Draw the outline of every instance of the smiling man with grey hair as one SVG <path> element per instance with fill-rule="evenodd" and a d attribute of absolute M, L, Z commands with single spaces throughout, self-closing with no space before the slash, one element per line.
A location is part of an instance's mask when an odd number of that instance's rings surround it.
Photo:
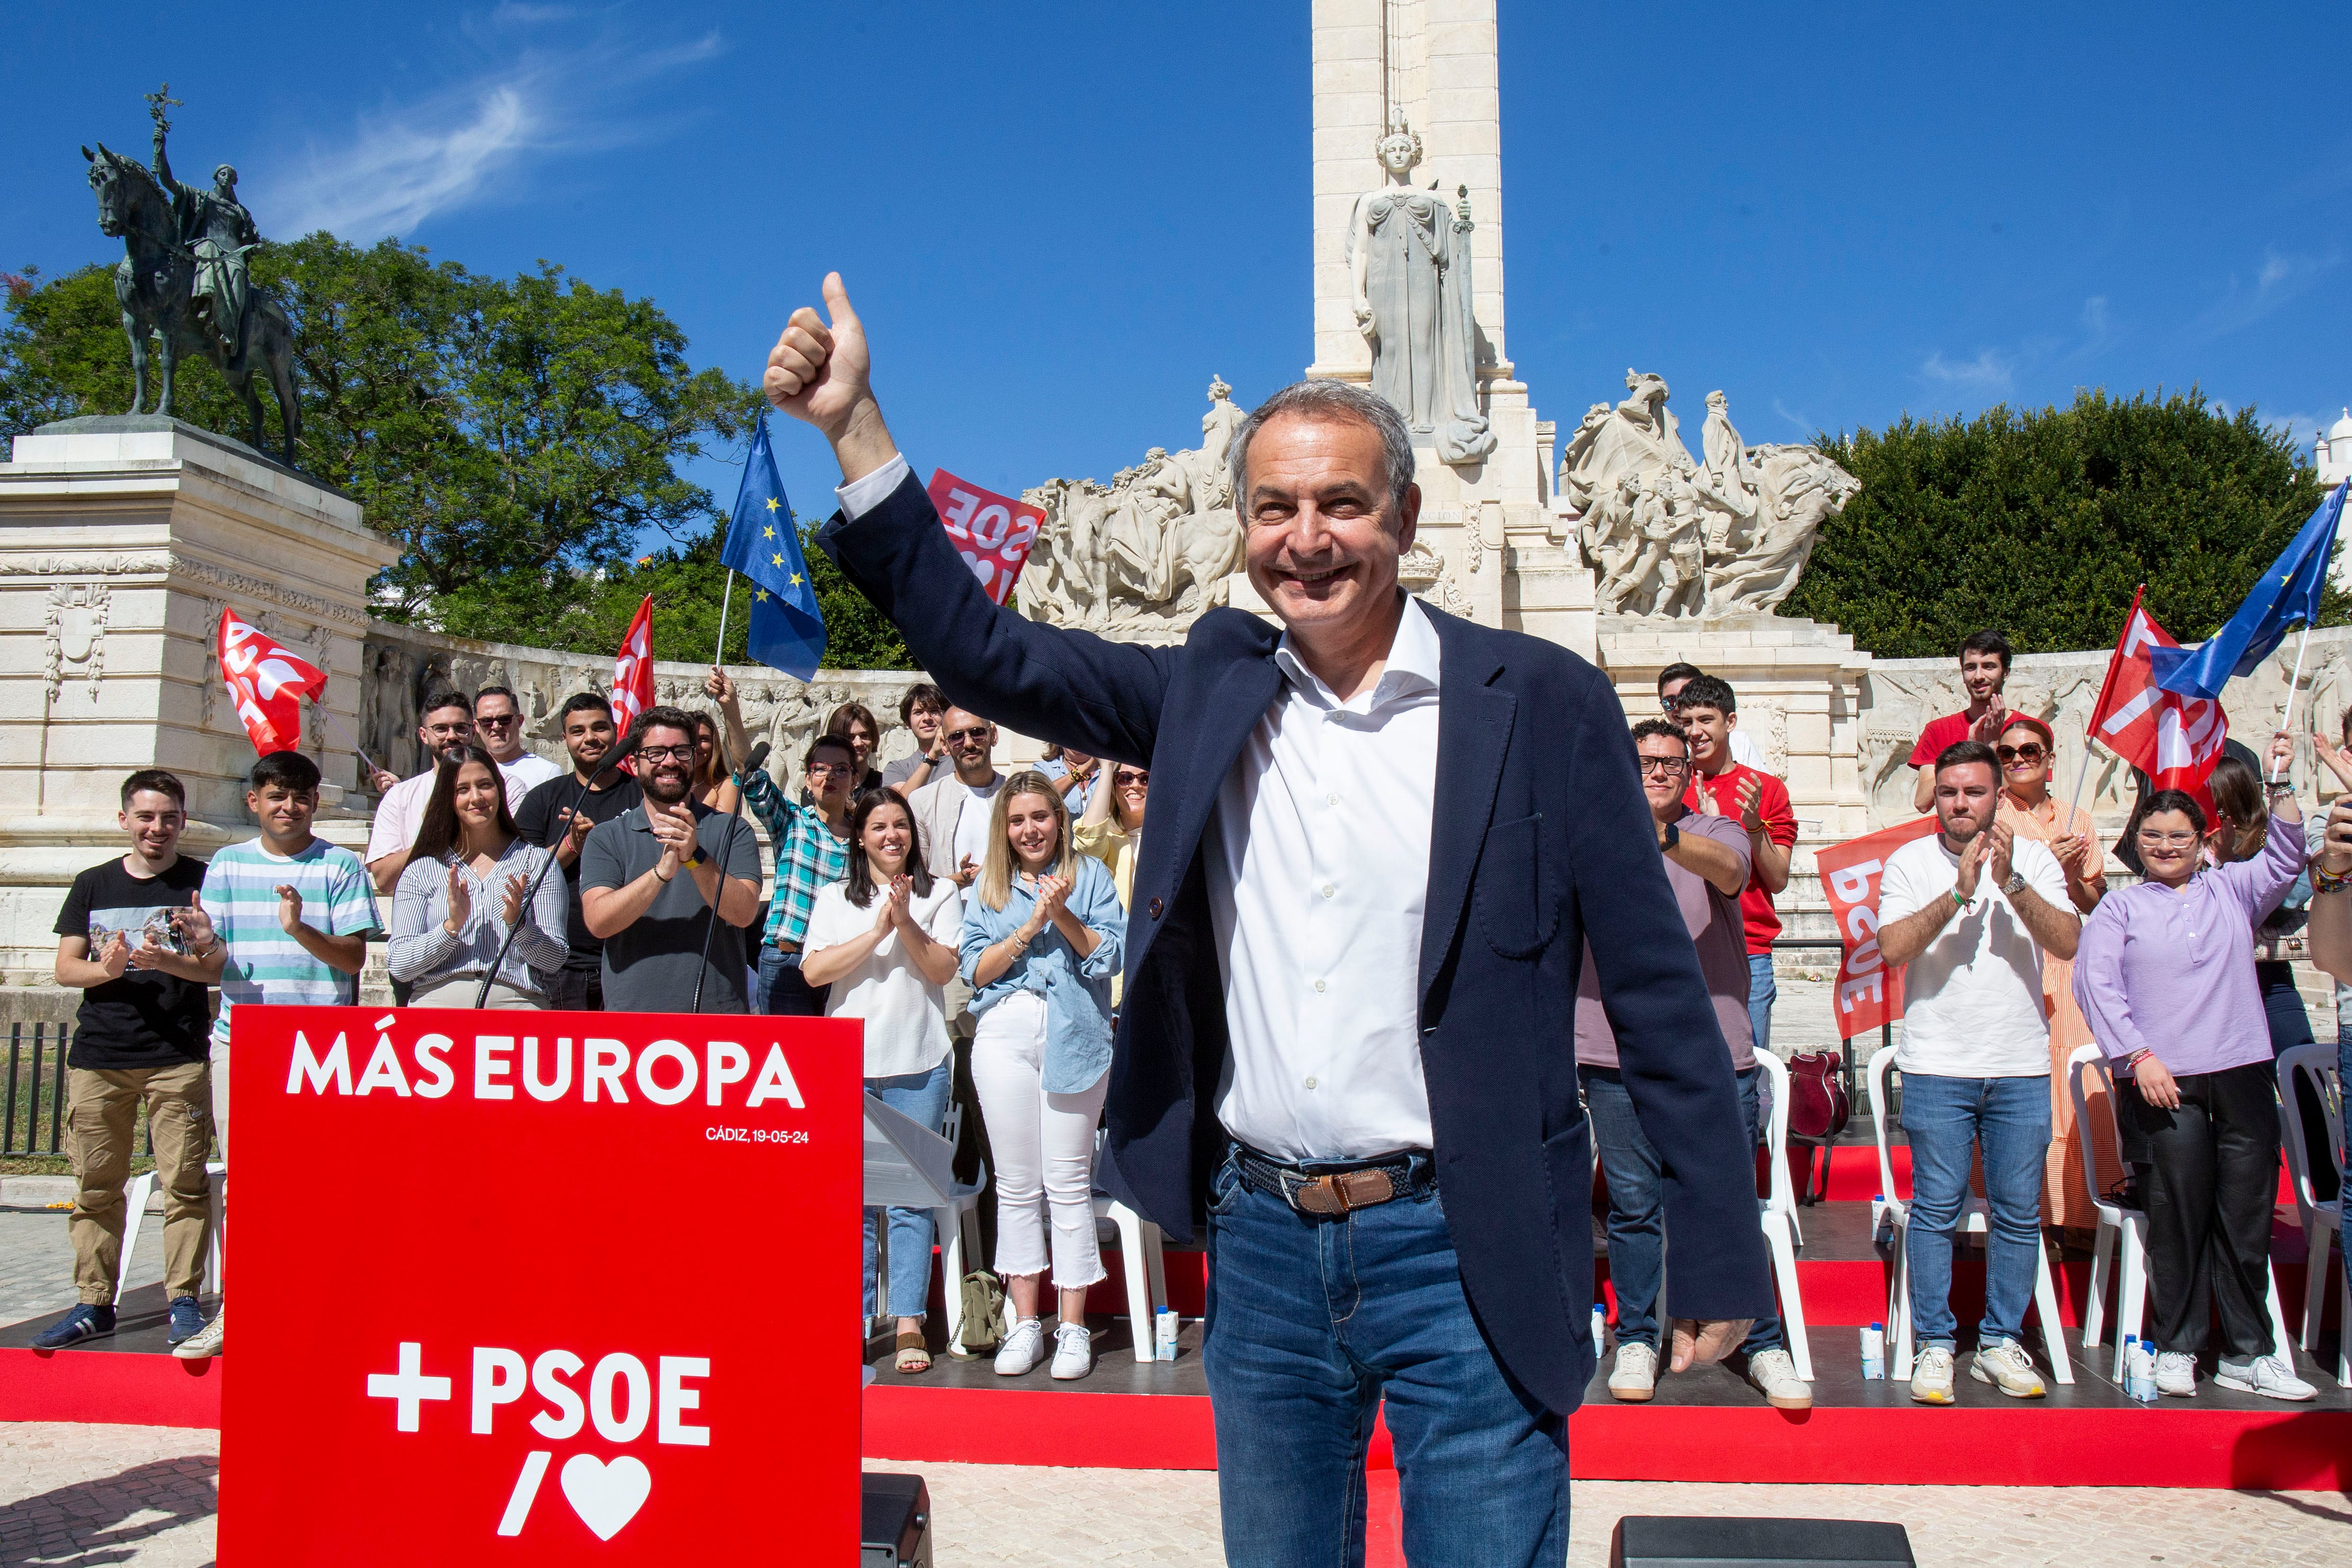
<path fill-rule="evenodd" d="M 821 541 L 955 700 L 1030 735 L 1151 771 L 1152 817 L 1134 875 L 1123 997 L 1107 1101 L 1108 1188 L 1181 1241 L 1206 1219 L 1213 1296 L 1201 1347 L 1214 1411 L 1226 1560 L 1267 1568 L 1361 1561 L 1367 1440 L 1383 1400 L 1400 1470 L 1405 1555 L 1419 1568 L 1563 1564 L 1568 1542 L 1567 1422 L 1591 1375 L 1591 1147 L 1572 1052 L 1574 999 L 1588 941 L 1634 1117 L 1661 1160 L 1663 1201 L 1680 1260 L 1668 1282 L 1677 1366 L 1721 1356 L 1771 1302 L 1748 1140 L 1708 991 L 1665 874 L 1618 700 L 1604 676 L 1563 648 L 1439 613 L 1399 590 L 1398 558 L 1413 544 L 1421 505 L 1409 438 L 1395 412 L 1362 389 L 1320 381 L 1278 392 L 1239 427 L 1231 456 L 1249 576 L 1281 627 L 1230 608 L 1202 614 L 1179 648 L 1125 644 L 1029 621 L 993 603 L 962 563 L 879 413 L 862 327 L 836 275 L 824 283 L 830 319 L 796 310 L 769 359 L 765 394 L 828 437 L 845 480 Z"/>

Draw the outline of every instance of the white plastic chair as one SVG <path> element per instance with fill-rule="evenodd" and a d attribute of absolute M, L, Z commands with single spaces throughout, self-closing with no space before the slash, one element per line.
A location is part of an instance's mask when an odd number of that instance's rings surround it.
<path fill-rule="evenodd" d="M 2338 1241 L 2344 1217 L 2342 1185 L 2345 1166 L 2343 1111 L 2334 1048 L 2312 1044 L 2291 1049 L 2277 1060 L 2281 1118 L 2292 1186 L 2306 1245 L 2306 1286 L 2300 1345 L 2306 1353 L 2315 1349 L 2320 1330 L 2330 1247 L 2336 1243 L 2339 1264 L 2347 1263 Z M 2312 1178 L 2312 1160 L 2299 1104 L 2305 1093 L 2314 1097 L 2323 1112 L 2329 1146 L 2322 1152 L 2336 1164 L 2338 1196 L 2333 1200 L 2319 1201 Z M 2339 1289 L 2339 1353 L 2336 1376 L 2340 1386 L 2352 1387 L 2352 1267 L 2346 1267 Z"/>
<path fill-rule="evenodd" d="M 208 1199 L 205 1235 L 205 1263 L 198 1289 L 205 1293 L 220 1293 L 225 1272 L 225 1251 L 222 1225 L 226 1167 L 224 1163 L 207 1163 Z M 114 1301 L 119 1306 L 130 1268 L 131 1259 L 142 1226 L 146 1208 L 157 1184 L 158 1173 L 152 1170 L 131 1177 L 126 1184 L 123 1235 Z"/>
<path fill-rule="evenodd" d="M 1785 1333 L 1797 1375 L 1809 1383 L 1814 1379 L 1794 1253 L 1799 1239 L 1794 1221 L 1795 1202 L 1785 1157 L 1789 1108 L 1786 1065 L 1768 1051 L 1757 1051 L 1756 1059 L 1772 1092 L 1766 1141 L 1770 1162 L 1769 1196 L 1758 1200 L 1763 1231 L 1771 1250 Z"/>
<path fill-rule="evenodd" d="M 951 1205 L 933 1209 L 934 1228 L 940 1246 L 949 1351 L 952 1356 L 966 1357 L 972 1354 L 961 1345 L 962 1309 L 962 1281 L 968 1270 L 967 1258 L 976 1258 L 982 1247 L 976 1208 L 989 1183 L 989 1174 L 983 1160 L 977 1179 L 968 1189 L 960 1187 Z M 943 1117 L 940 1131 L 950 1145 L 959 1145 L 963 1106 L 950 1098 Z M 887 1253 L 877 1257 L 877 1280 L 887 1278 Z M 1000 1325 L 1000 1333 L 1011 1333 L 1010 1318 Z M 882 1239 L 887 1245 L 887 1226 L 882 1228 Z"/>
<path fill-rule="evenodd" d="M 1909 1300 L 1907 1265 L 1908 1204 L 1895 1197 L 1889 1140 L 1886 1075 L 1893 1067 L 1897 1048 L 1886 1045 L 1874 1054 L 1869 1064 L 1868 1087 L 1886 1214 L 1894 1227 L 1894 1264 L 1887 1318 L 1894 1342 L 1890 1378 L 1907 1382 L 1914 1371 L 1914 1326 Z M 2069 1385 L 2074 1383 L 2045 1245 L 2037 1240 L 2034 1298 L 2053 1381 Z M 1954 1234 L 1985 1234 L 1990 1238 L 1990 1204 L 1986 1198 L 1971 1192 L 1963 1201 Z"/>
<path fill-rule="evenodd" d="M 2086 1064 L 2097 1073 L 2106 1096 L 2111 1131 L 2120 1139 L 2118 1101 L 2108 1060 L 2101 1048 L 2094 1043 L 2077 1048 L 2069 1060 L 2070 1094 L 2074 1106 L 2086 1183 L 2099 1217 L 2087 1309 L 2084 1320 L 2084 1342 L 2086 1352 L 2098 1345 L 2105 1323 L 2105 1296 L 2114 1243 L 2110 1239 L 2110 1228 L 2121 1239 L 2123 1274 L 2116 1298 L 2117 1350 L 2111 1361 L 2111 1378 L 2120 1385 L 2125 1378 L 2121 1340 L 2140 1337 L 2149 1288 L 2147 1218 L 2143 1209 L 2128 1207 L 2098 1193 L 2094 1146 L 2085 1122 L 2087 1107 L 2079 1072 Z M 2267 1301 L 2277 1353 L 2284 1356 L 2291 1342 L 2284 1316 L 2273 1268 L 2269 1270 Z"/>
<path fill-rule="evenodd" d="M 1099 1174 L 1107 1140 L 1107 1132 L 1097 1129 L 1096 1147 L 1096 1189 L 1093 1195 L 1093 1210 L 1097 1220 L 1108 1218 L 1118 1228 L 1124 1267 L 1126 1293 L 1136 1361 L 1149 1364 L 1155 1359 L 1154 1316 L 1167 1302 L 1162 1240 L 1160 1228 L 1101 1189 Z"/>

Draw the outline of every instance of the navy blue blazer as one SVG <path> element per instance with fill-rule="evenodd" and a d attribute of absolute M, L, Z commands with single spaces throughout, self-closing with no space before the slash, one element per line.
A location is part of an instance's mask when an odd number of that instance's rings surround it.
<path fill-rule="evenodd" d="M 1622 705 L 1604 676 L 1573 653 L 1524 634 L 1486 628 L 1431 610 L 1442 650 L 1435 800 L 1419 977 L 1421 1045 L 1444 1211 L 1473 1311 L 1503 1366 L 1544 1406 L 1575 1410 L 1593 1371 L 1591 1145 L 1580 1099 L 1571 1028 L 1581 953 L 1590 940 L 1629 1091 L 1644 1133 L 1663 1158 L 1674 1315 L 1720 1320 L 1760 1316 L 1772 1303 L 1750 1149 L 1726 1048 L 1693 946 L 1666 880 Z M 910 475 L 881 506 L 853 522 L 835 514 L 819 541 L 856 584 L 899 626 L 919 662 L 954 703 L 1031 736 L 1151 769 L 1150 824 L 1134 875 L 1123 998 L 1107 1102 L 1111 1189 L 1177 1239 L 1189 1241 L 1225 1140 L 1212 1104 L 1229 1037 L 1201 846 L 1222 782 L 1279 690 L 1276 627 L 1230 608 L 1202 615 L 1181 647 L 1148 648 L 1035 623 L 992 603 L 951 546 L 922 487 Z"/>

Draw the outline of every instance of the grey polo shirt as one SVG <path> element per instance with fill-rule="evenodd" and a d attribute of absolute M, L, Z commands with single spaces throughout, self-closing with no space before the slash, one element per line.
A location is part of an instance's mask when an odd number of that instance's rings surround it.
<path fill-rule="evenodd" d="M 711 930 L 713 915 L 689 873 L 681 873 L 662 888 L 648 909 L 630 926 L 604 940 L 602 963 L 604 1006 L 614 1011 L 684 1012 L 691 1009 L 707 932 L 709 936 L 709 967 L 699 1010 L 706 1013 L 744 1013 L 750 1010 L 745 980 L 750 939 L 746 931 L 720 919 Z M 654 868 L 663 852 L 642 804 L 592 830 L 583 846 L 579 862 L 581 891 L 624 887 Z M 761 875 L 757 836 L 751 823 L 718 814 L 696 803 L 697 840 L 703 855 L 723 861 L 727 876 L 758 882 Z"/>

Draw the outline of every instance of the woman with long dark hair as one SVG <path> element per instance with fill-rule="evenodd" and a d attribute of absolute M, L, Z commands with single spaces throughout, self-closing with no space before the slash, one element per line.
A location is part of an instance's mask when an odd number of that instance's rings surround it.
<path fill-rule="evenodd" d="M 569 891 L 561 876 L 538 877 L 549 852 L 522 841 L 516 832 L 499 769 L 490 754 L 478 743 L 440 764 L 413 852 L 395 885 L 386 959 L 393 977 L 413 986 L 409 1006 L 469 1008 L 512 929 L 516 933 L 485 1004 L 493 1009 L 542 1009 L 550 1005 L 552 984 L 565 959 Z"/>
<path fill-rule="evenodd" d="M 863 1019 L 866 1092 L 928 1128 L 940 1127 L 950 1092 L 952 1041 L 945 1024 L 943 987 L 955 972 L 963 916 L 961 890 L 951 879 L 932 876 L 924 862 L 913 816 L 896 789 L 867 792 L 850 813 L 848 874 L 816 893 L 803 941 L 801 969 L 810 986 L 825 988 L 825 1015 Z M 931 1364 L 922 1329 L 929 1283 L 933 1226 L 931 1210 L 896 1207 L 865 1210 L 865 1313 L 869 1322 L 876 1312 L 877 1230 L 887 1222 L 888 1240 L 887 1310 L 897 1317 L 897 1371 L 920 1373 Z"/>
<path fill-rule="evenodd" d="M 2115 1073 L 2121 1159 L 2134 1167 L 2147 1219 L 2158 1391 L 2190 1397 L 2212 1308 L 2218 1307 L 2223 1342 L 2216 1373 L 2218 1385 L 2284 1400 L 2311 1400 L 2316 1391 L 2294 1374 L 2290 1348 L 2274 1343 L 2266 1305 L 2272 1213 L 2276 1196 L 2281 1134 L 2269 1032 L 2252 956 L 2254 928 L 2294 881 L 2305 860 L 2301 817 L 2290 788 L 2270 789 L 2270 824 L 2251 858 L 2208 861 L 2208 818 L 2196 800 L 2181 790 L 2158 790 L 2143 803 L 2135 845 L 2148 880 L 2105 896 L 2084 925 L 2076 959 L 2075 997 Z M 2246 842 L 2250 823 L 2221 823 L 2232 852 Z M 2274 744 L 2273 774 L 2283 772 L 2293 741 L 2283 734 Z"/>
<path fill-rule="evenodd" d="M 1044 1353 L 1045 1326 L 1038 1315 L 1041 1283 L 1049 1267 L 1060 1299 L 1051 1375 L 1076 1379 L 1091 1369 L 1091 1349 L 1083 1312 L 1087 1288 L 1106 1276 L 1097 1243 L 1091 1192 L 1095 1132 L 1107 1092 L 1111 1048 L 1111 982 L 1120 970 L 1127 921 L 1109 872 L 1075 848 L 1067 806 L 1052 780 L 1034 769 L 1015 773 L 995 795 L 984 861 L 966 905 L 961 958 L 976 1020 L 971 1066 L 996 1162 L 997 1270 L 1016 1309 L 1019 1323 L 998 1352 L 996 1372 L 1010 1376 L 1030 1372 Z"/>

